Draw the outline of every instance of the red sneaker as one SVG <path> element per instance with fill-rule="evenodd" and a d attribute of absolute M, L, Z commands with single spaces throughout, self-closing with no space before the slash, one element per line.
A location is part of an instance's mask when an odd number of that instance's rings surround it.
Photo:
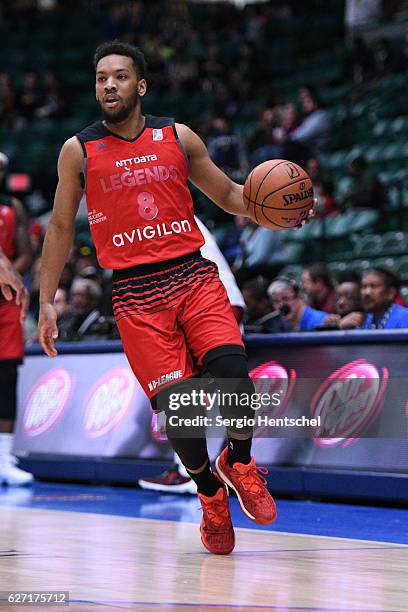
<path fill-rule="evenodd" d="M 267 469 L 256 467 L 254 456 L 248 465 L 236 462 L 232 468 L 228 463 L 227 458 L 228 448 L 225 448 L 218 457 L 215 464 L 218 473 L 222 480 L 236 492 L 241 507 L 243 511 L 250 519 L 259 524 L 269 524 L 274 522 L 277 516 L 277 512 L 275 503 L 267 488 L 265 478 L 260 474 L 267 474 Z"/>
<path fill-rule="evenodd" d="M 192 479 L 181 474 L 177 465 L 175 465 L 158 476 L 147 478 L 139 479 L 138 483 L 141 488 L 168 493 L 184 493 L 197 494 L 197 488 L 195 483 Z"/>
<path fill-rule="evenodd" d="M 235 536 L 231 520 L 228 499 L 228 495 L 227 488 L 223 485 L 214 496 L 208 497 L 200 493 L 198 495 L 202 506 L 203 516 L 200 527 L 202 543 L 208 551 L 214 554 L 227 554 L 231 553 L 235 545 Z"/>

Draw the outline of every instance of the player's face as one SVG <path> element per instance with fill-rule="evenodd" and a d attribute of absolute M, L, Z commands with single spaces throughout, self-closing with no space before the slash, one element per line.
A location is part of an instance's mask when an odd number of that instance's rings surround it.
<path fill-rule="evenodd" d="M 366 311 L 373 311 L 380 310 L 387 307 L 395 298 L 396 292 L 394 288 L 387 289 L 382 276 L 374 273 L 369 273 L 363 276 L 361 291 L 362 304 Z"/>
<path fill-rule="evenodd" d="M 337 313 L 342 317 L 352 312 L 360 310 L 361 303 L 360 296 L 360 288 L 358 284 L 353 282 L 344 282 L 339 285 L 336 290 L 336 307 Z"/>
<path fill-rule="evenodd" d="M 128 119 L 136 107 L 140 106 L 140 98 L 146 93 L 146 80 L 138 78 L 132 58 L 113 54 L 103 58 L 98 62 L 96 74 L 96 98 L 100 105 L 105 120 L 110 123 L 119 123 Z"/>

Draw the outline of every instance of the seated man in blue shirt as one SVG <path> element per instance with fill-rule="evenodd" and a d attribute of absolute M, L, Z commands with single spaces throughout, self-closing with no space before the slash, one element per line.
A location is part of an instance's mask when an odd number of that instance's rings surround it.
<path fill-rule="evenodd" d="M 408 309 L 395 303 L 395 299 L 398 295 L 401 283 L 398 275 L 389 269 L 380 267 L 374 267 L 365 271 L 362 277 L 361 294 L 363 307 L 367 314 L 366 320 L 361 329 L 389 329 L 408 328 Z"/>
<path fill-rule="evenodd" d="M 317 310 L 307 306 L 301 292 L 300 286 L 292 279 L 284 277 L 279 277 L 271 283 L 268 289 L 268 293 L 272 307 L 275 311 L 285 305 L 291 310 L 283 318 L 289 325 L 292 331 L 311 331 L 317 326 L 322 325 L 328 316 L 327 312 Z"/>

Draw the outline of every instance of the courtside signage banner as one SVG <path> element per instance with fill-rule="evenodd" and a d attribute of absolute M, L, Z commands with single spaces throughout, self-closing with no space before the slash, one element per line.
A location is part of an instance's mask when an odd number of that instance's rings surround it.
<path fill-rule="evenodd" d="M 287 347 L 281 346 L 248 348 L 250 370 L 255 386 L 256 397 L 249 398 L 253 409 L 250 415 L 255 432 L 254 453 L 259 462 L 280 465 L 330 467 L 408 472 L 408 380 L 404 365 L 408 360 L 408 350 L 404 344 L 362 345 L 355 345 Z M 91 355 L 60 355 L 51 362 L 44 356 L 28 357 L 20 370 L 19 385 L 19 404 L 15 447 L 17 454 L 38 453 L 90 456 L 148 458 L 171 458 L 171 451 L 166 439 L 163 415 L 152 415 L 150 404 L 131 371 L 123 353 L 104 353 Z M 193 426 L 204 425 L 210 448 L 219 449 L 225 436 L 225 416 L 231 418 L 233 414 L 220 405 L 234 390 L 234 381 L 227 381 L 230 386 L 192 379 L 183 389 L 195 402 L 192 413 L 185 413 L 187 399 L 171 392 L 171 387 L 167 388 L 163 404 L 171 406 L 170 416 L 181 422 L 180 436 L 188 435 L 191 422 L 185 429 L 185 417 L 194 417 Z"/>

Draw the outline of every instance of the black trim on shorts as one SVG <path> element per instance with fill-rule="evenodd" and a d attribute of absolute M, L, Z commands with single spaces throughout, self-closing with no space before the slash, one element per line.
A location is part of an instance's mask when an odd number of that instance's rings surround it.
<path fill-rule="evenodd" d="M 245 359 L 248 359 L 247 355 L 244 348 L 240 345 L 230 344 L 225 344 L 211 349 L 204 355 L 203 360 L 203 364 L 206 368 L 210 362 L 220 357 L 234 355 L 239 355 L 245 357 Z"/>
<path fill-rule="evenodd" d="M 204 259 L 198 249 L 197 251 L 175 258 L 149 264 L 138 265 L 132 267 L 113 270 L 112 282 L 116 282 L 122 280 L 126 280 L 130 278 L 134 278 L 140 276 L 144 276 L 149 274 L 166 270 L 187 262 L 195 260 Z"/>

